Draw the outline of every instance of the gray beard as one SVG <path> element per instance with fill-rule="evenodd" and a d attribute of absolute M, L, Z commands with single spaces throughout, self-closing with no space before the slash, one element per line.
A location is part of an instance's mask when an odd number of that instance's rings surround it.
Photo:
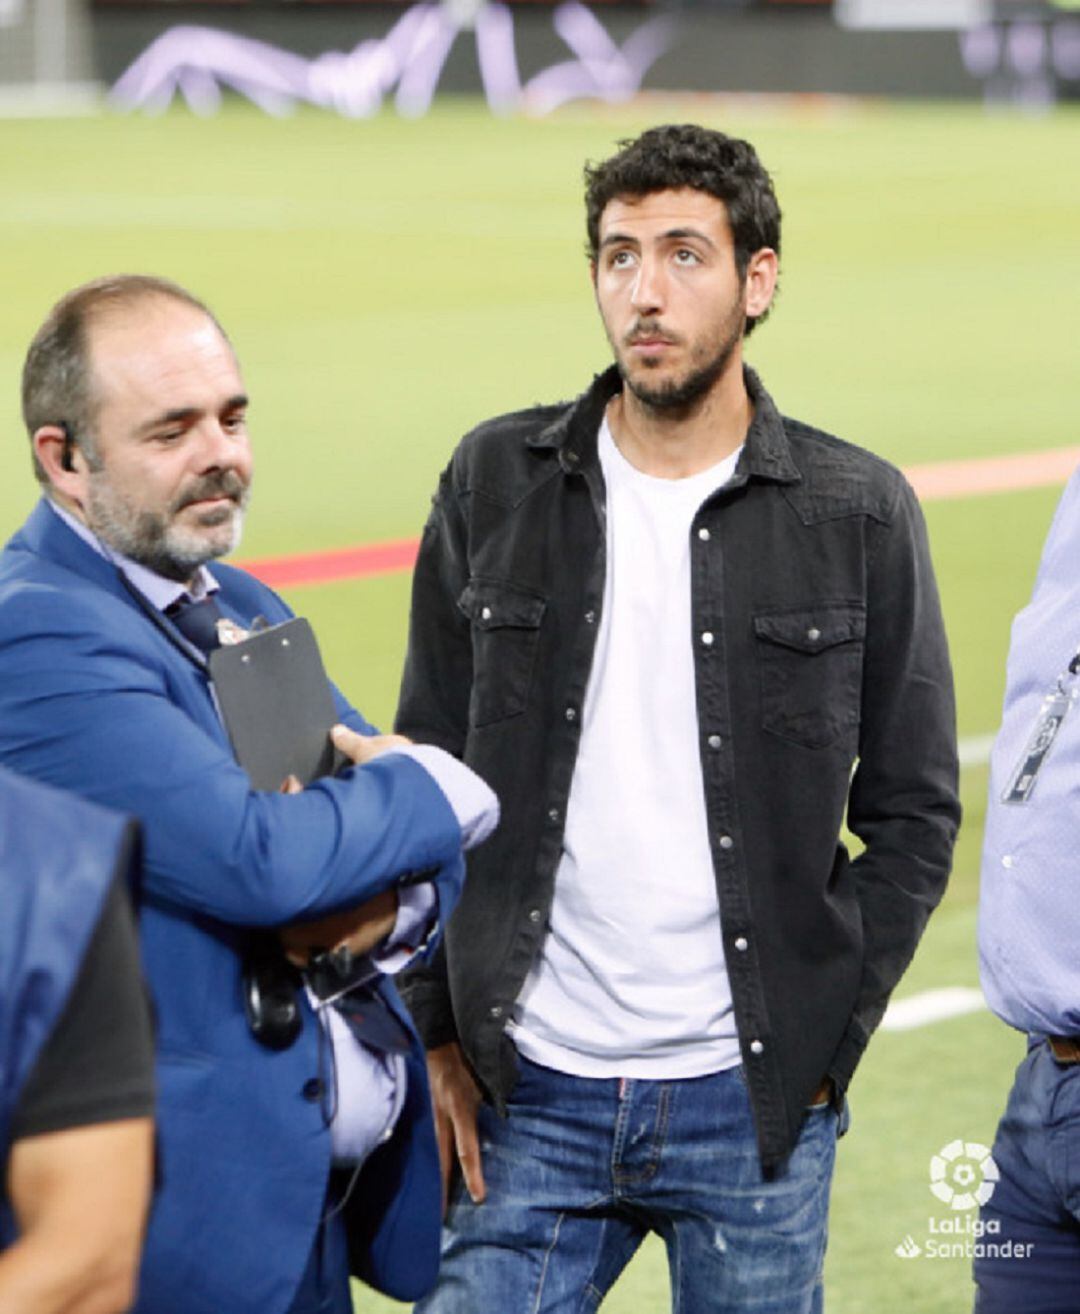
<path fill-rule="evenodd" d="M 220 531 L 212 537 L 175 525 L 169 515 L 138 509 L 112 489 L 102 475 L 91 475 L 86 509 L 87 524 L 101 540 L 122 555 L 169 579 L 185 583 L 207 562 L 229 554 L 239 545 L 248 490 L 241 491 L 239 503 L 215 513 L 206 527 Z"/>

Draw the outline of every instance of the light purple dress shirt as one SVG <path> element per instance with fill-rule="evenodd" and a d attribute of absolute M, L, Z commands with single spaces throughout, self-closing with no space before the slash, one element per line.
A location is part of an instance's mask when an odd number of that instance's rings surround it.
<path fill-rule="evenodd" d="M 1067 670 L 1080 648 L 1080 469 L 1074 472 L 1062 496 L 1043 553 L 1031 601 L 1013 620 L 1002 724 L 993 748 L 981 878 L 979 944 L 982 985 L 991 1009 L 1014 1028 L 1032 1033 L 1080 1036 L 1080 678 Z M 1046 715 L 1068 706 L 1029 792 L 1015 787 L 1019 765 L 1031 756 L 1037 727 L 1046 727 Z M 1004 801 L 1004 796 L 1026 793 L 1026 801 Z M 1063 673 L 1062 694 L 1055 704 L 1052 700 Z"/>

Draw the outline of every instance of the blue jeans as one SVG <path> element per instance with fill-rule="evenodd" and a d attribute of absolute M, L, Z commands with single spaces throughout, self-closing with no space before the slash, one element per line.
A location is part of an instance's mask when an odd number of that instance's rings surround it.
<path fill-rule="evenodd" d="M 820 1309 L 828 1200 L 837 1131 L 837 1114 L 827 1105 L 809 1110 L 795 1151 L 785 1168 L 768 1181 L 761 1174 L 748 1095 L 740 1067 L 696 1079 L 662 1081 L 574 1078 L 522 1060 L 506 1121 L 485 1106 L 480 1112 L 480 1136 L 488 1199 L 476 1207 L 458 1183 L 444 1230 L 442 1263 L 437 1290 L 416 1308 L 418 1314 L 584 1314 L 595 1309 L 650 1230 L 664 1238 L 668 1254 L 674 1314 L 751 1310 L 758 1314 L 809 1314 Z"/>
<path fill-rule="evenodd" d="M 981 1213 L 984 1230 L 974 1264 L 977 1314 L 1074 1314 L 1080 1306 L 1080 1066 L 1057 1065 L 1045 1040 L 1031 1048 L 1019 1068 L 991 1151 L 1001 1176 Z"/>

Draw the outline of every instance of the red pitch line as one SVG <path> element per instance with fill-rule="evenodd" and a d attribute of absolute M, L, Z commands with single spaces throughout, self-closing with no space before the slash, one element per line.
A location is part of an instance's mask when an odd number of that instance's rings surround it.
<path fill-rule="evenodd" d="M 275 588 L 326 583 L 338 580 L 362 578 L 411 570 L 415 562 L 419 545 L 419 538 L 412 538 L 367 544 L 345 549 L 329 550 L 245 561 L 237 563 L 268 585 Z"/>
<path fill-rule="evenodd" d="M 904 472 L 922 501 L 943 500 L 1063 484 L 1080 461 L 1080 447 L 1066 447 L 1037 453 L 930 463 L 907 467 Z M 420 543 L 418 537 L 374 543 L 348 548 L 250 560 L 238 563 L 269 586 L 277 588 L 326 583 L 346 579 L 357 579 L 412 570 Z"/>

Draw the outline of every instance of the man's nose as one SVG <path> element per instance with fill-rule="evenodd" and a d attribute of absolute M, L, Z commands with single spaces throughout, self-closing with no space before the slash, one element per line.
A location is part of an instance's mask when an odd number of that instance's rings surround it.
<path fill-rule="evenodd" d="M 208 418 L 200 427 L 199 465 L 204 470 L 219 468 L 225 469 L 234 468 L 245 463 L 248 456 L 248 442 L 246 432 L 230 431 L 218 418 Z"/>
<path fill-rule="evenodd" d="M 664 283 L 662 271 L 658 262 L 645 258 L 640 263 L 631 290 L 631 301 L 635 310 L 641 315 L 656 314 L 664 308 Z"/>

